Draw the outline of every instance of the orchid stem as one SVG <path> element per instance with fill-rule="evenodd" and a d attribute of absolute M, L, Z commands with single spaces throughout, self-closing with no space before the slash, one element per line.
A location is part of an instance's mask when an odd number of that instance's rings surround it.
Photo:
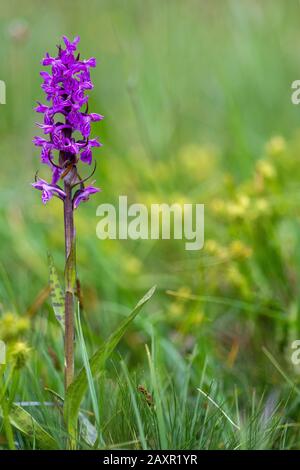
<path fill-rule="evenodd" d="M 65 241 L 65 336 L 64 340 L 65 356 L 65 392 L 72 382 L 74 377 L 74 287 L 72 279 L 76 279 L 75 239 L 74 218 L 72 196 L 72 188 L 70 182 L 65 179 L 64 186 L 66 196 L 64 202 L 64 219 Z"/>

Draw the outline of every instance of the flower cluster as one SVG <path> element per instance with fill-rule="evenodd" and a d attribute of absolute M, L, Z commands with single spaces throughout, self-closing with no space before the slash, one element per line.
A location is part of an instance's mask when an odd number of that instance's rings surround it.
<path fill-rule="evenodd" d="M 102 120 L 104 116 L 88 112 L 88 96 L 84 93 L 93 88 L 90 76 L 90 68 L 96 67 L 96 60 L 92 58 L 87 60 L 80 60 L 80 54 L 75 54 L 80 37 L 76 37 L 72 42 L 64 36 L 65 49 L 59 46 L 57 57 L 52 57 L 47 53 L 41 64 L 45 66 L 51 66 L 51 74 L 45 71 L 40 72 L 43 79 L 42 89 L 45 93 L 48 106 L 39 102 L 35 110 L 43 115 L 43 123 L 36 124 L 43 130 L 45 137 L 36 136 L 32 142 L 41 149 L 41 161 L 52 169 L 52 177 L 51 184 L 38 178 L 32 186 L 42 191 L 42 200 L 44 204 L 55 195 L 64 200 L 66 196 L 65 191 L 57 184 L 61 180 L 68 181 L 72 188 L 79 186 L 73 197 L 73 204 L 74 208 L 78 207 L 79 203 L 88 199 L 90 195 L 101 190 L 92 186 L 85 186 L 85 181 L 79 176 L 77 165 L 79 161 L 91 166 L 92 160 L 92 147 L 100 147 L 101 143 L 96 139 L 90 139 L 91 123 Z"/>

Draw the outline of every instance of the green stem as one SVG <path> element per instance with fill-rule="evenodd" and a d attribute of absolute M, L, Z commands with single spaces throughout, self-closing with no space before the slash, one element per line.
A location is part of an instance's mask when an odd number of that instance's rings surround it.
<path fill-rule="evenodd" d="M 65 391 L 72 382 L 74 377 L 74 284 L 73 280 L 76 279 L 75 241 L 74 219 L 72 197 L 72 188 L 70 183 L 66 178 L 64 184 L 66 196 L 64 203 L 64 218 L 65 240 L 65 323 Z"/>

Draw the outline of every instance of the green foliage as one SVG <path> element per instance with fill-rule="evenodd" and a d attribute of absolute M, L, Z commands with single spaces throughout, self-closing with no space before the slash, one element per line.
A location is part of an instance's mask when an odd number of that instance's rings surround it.
<path fill-rule="evenodd" d="M 155 291 L 155 287 L 152 287 L 137 304 L 128 317 L 123 320 L 117 329 L 108 339 L 93 355 L 89 361 L 89 364 L 82 369 L 69 387 L 65 398 L 64 407 L 64 414 L 68 429 L 71 435 L 74 435 L 76 428 L 76 423 L 78 418 L 79 408 L 85 392 L 92 378 L 96 379 L 103 370 L 104 365 L 106 361 L 110 356 L 126 331 L 128 327 L 142 308 L 151 298 Z"/>
<path fill-rule="evenodd" d="M 241 0 L 210 2 L 203 0 L 132 0 L 125 5 L 122 0 L 73 0 L 72 8 L 58 0 L 46 2 L 20 1 L 1 3 L 0 36 L 1 80 L 7 81 L 7 105 L 0 105 L 0 167 L 0 338 L 8 343 L 8 363 L 0 366 L 0 396 L 6 398 L 0 421 L 0 449 L 43 447 L 65 448 L 70 436 L 62 413 L 64 345 L 59 325 L 52 318 L 51 302 L 57 319 L 64 319 L 64 294 L 57 280 L 63 278 L 64 242 L 61 201 L 53 199 L 45 208 L 30 186 L 38 165 L 38 151 L 31 144 L 36 116 L 32 109 L 36 100 L 41 100 L 40 60 L 46 51 L 53 55 L 60 36 L 80 34 L 82 56 L 95 56 L 99 64 L 91 73 L 95 84 L 89 108 L 106 116 L 94 132 L 105 145 L 94 153 L 98 161 L 95 177 L 103 192 L 76 211 L 78 273 L 81 280 L 81 328 L 77 328 L 76 349 L 77 392 L 70 390 L 65 407 L 73 427 L 79 426 L 73 444 L 78 449 L 92 448 L 263 449 L 299 449 L 299 368 L 291 363 L 291 344 L 300 334 L 299 308 L 300 254 L 299 184 L 300 168 L 299 107 L 291 104 L 291 83 L 300 76 L 298 43 L 299 27 L 299 1 L 284 2 Z M 102 202 L 115 204 L 120 194 L 126 194 L 130 203 L 205 203 L 205 246 L 200 252 L 186 252 L 182 241 L 97 240 L 95 232 L 97 223 L 96 206 Z M 129 306 L 152 284 L 158 284 L 158 291 L 144 314 L 135 318 L 122 337 L 110 335 L 129 320 Z M 50 249 L 55 256 L 56 270 L 50 256 L 51 299 L 39 301 L 47 283 L 48 271 L 43 254 Z M 118 342 L 119 362 L 104 340 L 111 337 L 111 348 Z M 21 411 L 10 405 L 25 402 L 36 404 Z M 10 421 L 10 411 L 27 425 Z M 43 431 L 29 423 L 28 412 Z M 73 291 L 75 278 L 68 277 L 68 283 Z M 222 411 L 241 429 L 234 428 Z M 49 175 L 46 165 L 39 176 Z M 18 361 L 12 361 L 14 352 L 19 353 Z"/>
<path fill-rule="evenodd" d="M 20 406 L 13 404 L 11 404 L 9 408 L 9 412 L 8 414 L 9 420 L 12 426 L 18 430 L 23 434 L 29 438 L 31 442 L 36 442 L 37 446 L 42 449 L 48 450 L 52 450 L 57 448 L 57 444 L 55 440 L 32 416 Z"/>

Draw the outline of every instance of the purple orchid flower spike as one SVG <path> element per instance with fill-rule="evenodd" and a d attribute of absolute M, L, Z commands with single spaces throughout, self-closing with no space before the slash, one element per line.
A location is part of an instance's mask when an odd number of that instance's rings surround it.
<path fill-rule="evenodd" d="M 78 172 L 78 163 L 81 162 L 91 165 L 93 157 L 92 152 L 92 147 L 99 147 L 103 145 L 96 139 L 90 139 L 91 124 L 103 119 L 102 115 L 95 113 L 88 113 L 88 98 L 86 91 L 93 88 L 90 76 L 90 68 L 96 67 L 96 59 L 80 60 L 79 55 L 75 56 L 76 50 L 80 39 L 77 35 L 72 42 L 64 35 L 63 40 L 66 48 L 58 47 L 58 56 L 52 57 L 47 53 L 42 62 L 43 66 L 51 66 L 51 73 L 43 71 L 40 73 L 43 79 L 42 89 L 45 93 L 48 105 L 38 102 L 35 110 L 44 116 L 43 122 L 36 125 L 42 130 L 45 137 L 36 136 L 33 140 L 34 145 L 41 148 L 41 162 L 49 166 L 52 172 L 52 184 L 58 185 L 60 178 L 65 184 L 66 180 L 72 186 L 82 182 Z M 47 197 L 45 191 L 40 184 L 34 183 L 33 187 L 43 191 L 42 199 L 44 203 L 51 199 L 53 194 L 58 195 L 55 191 L 50 192 L 51 196 Z M 77 139 L 72 135 L 76 132 L 82 136 Z M 74 198 L 73 208 L 79 207 Z M 83 197 L 79 201 L 84 201 L 89 198 Z M 85 192 L 85 187 L 81 187 L 81 191 Z M 78 191 L 76 191 L 76 198 L 78 198 Z"/>
<path fill-rule="evenodd" d="M 102 115 L 88 112 L 88 99 L 87 90 L 91 90 L 93 86 L 90 75 L 90 68 L 96 67 L 96 59 L 80 60 L 80 55 L 76 51 L 80 38 L 76 37 L 72 42 L 65 35 L 63 39 L 65 47 L 58 46 L 58 55 L 54 58 L 47 53 L 42 61 L 42 65 L 51 67 L 51 74 L 43 70 L 40 74 L 43 79 L 42 88 L 46 97 L 47 104 L 37 102 L 36 112 L 43 115 L 43 122 L 37 124 L 45 136 L 38 136 L 33 139 L 34 145 L 41 148 L 41 162 L 49 167 L 52 173 L 51 183 L 39 178 L 31 185 L 42 192 L 42 200 L 45 205 L 54 196 L 60 198 L 64 205 L 65 257 L 66 261 L 65 272 L 65 331 L 64 335 L 65 349 L 65 390 L 72 383 L 74 374 L 74 302 L 75 288 L 73 283 L 76 276 L 74 210 L 78 207 L 80 203 L 89 199 L 91 195 L 101 190 L 93 186 L 85 186 L 86 181 L 91 177 L 95 169 L 89 177 L 81 178 L 78 169 L 79 165 L 91 165 L 93 158 L 93 149 L 103 145 L 95 138 L 90 138 L 91 128 L 92 123 L 102 120 Z"/>

